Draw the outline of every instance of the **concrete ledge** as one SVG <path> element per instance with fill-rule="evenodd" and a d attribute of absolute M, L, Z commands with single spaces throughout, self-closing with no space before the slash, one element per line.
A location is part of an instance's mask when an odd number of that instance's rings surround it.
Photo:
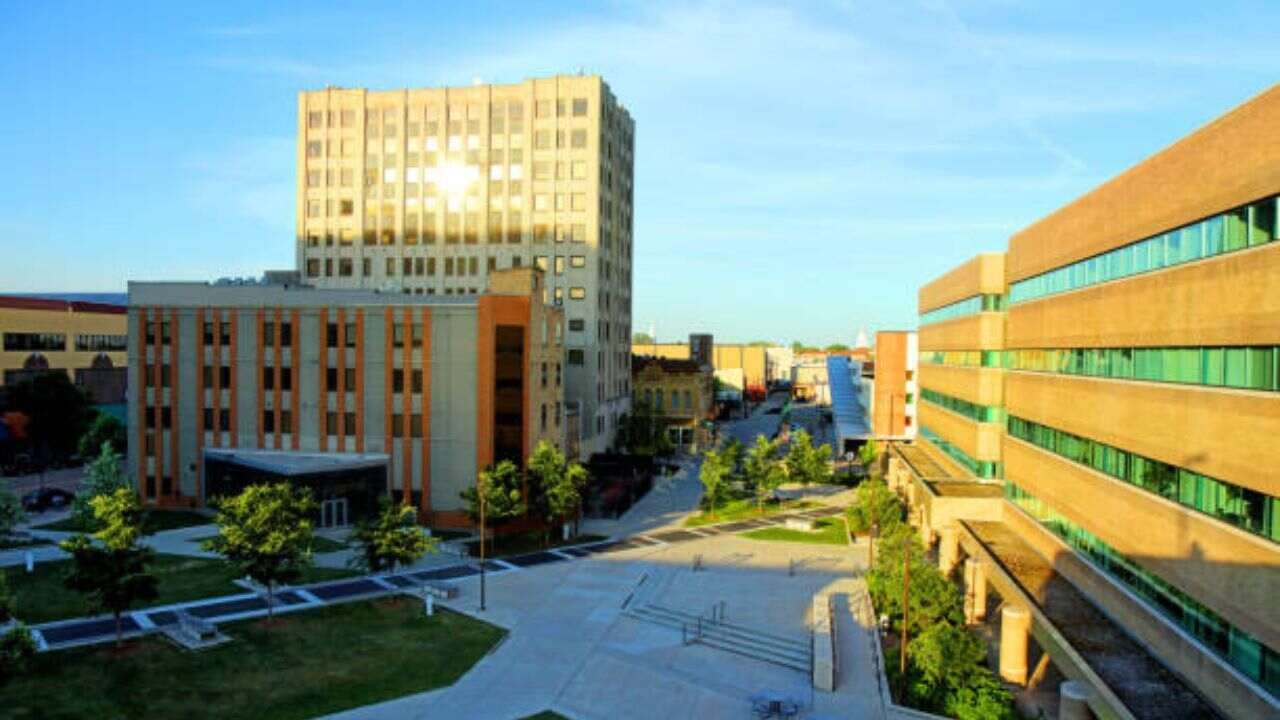
<path fill-rule="evenodd" d="M 832 599 L 830 595 L 818 595 L 813 598 L 812 610 L 813 620 L 813 688 L 827 692 L 833 692 L 838 671 L 836 651 L 834 617 Z"/>

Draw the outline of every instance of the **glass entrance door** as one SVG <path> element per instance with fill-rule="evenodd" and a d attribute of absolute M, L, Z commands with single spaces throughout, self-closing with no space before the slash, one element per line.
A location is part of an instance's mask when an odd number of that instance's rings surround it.
<path fill-rule="evenodd" d="M 324 500 L 321 504 L 320 525 L 323 528 L 345 527 L 348 523 L 348 504 L 347 499 L 343 498 Z"/>

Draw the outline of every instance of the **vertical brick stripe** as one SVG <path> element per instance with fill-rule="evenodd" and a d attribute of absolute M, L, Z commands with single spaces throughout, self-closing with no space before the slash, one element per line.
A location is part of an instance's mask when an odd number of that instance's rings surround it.
<path fill-rule="evenodd" d="M 412 359 L 413 343 L 412 339 L 413 319 L 413 307 L 407 306 L 403 308 L 402 317 L 405 338 L 402 349 L 402 369 L 403 381 L 401 401 L 402 427 L 401 443 L 402 475 L 402 502 L 411 503 L 413 467 L 413 439 L 410 431 L 412 408 L 412 374 L 413 364 Z"/>
<path fill-rule="evenodd" d="M 356 452 L 364 452 L 365 407 L 364 402 L 364 324 L 365 316 L 362 308 L 357 308 L 355 312 L 356 334 L 355 364 L 356 368 L 355 407 L 356 434 L 355 438 Z"/>
<path fill-rule="evenodd" d="M 283 407 L 282 392 L 282 349 L 281 345 L 283 312 L 278 306 L 274 311 L 274 317 L 273 384 L 273 411 L 274 419 L 273 448 L 277 450 L 282 449 L 282 413 Z"/>
<path fill-rule="evenodd" d="M 174 501 L 181 497 L 180 466 L 179 462 L 180 436 L 180 398 L 179 367 L 180 350 L 179 339 L 179 316 L 177 308 L 170 310 L 171 335 L 169 356 L 170 376 L 171 380 L 169 410 L 171 423 L 170 436 L 170 469 L 172 481 L 171 490 L 171 497 Z"/>
<path fill-rule="evenodd" d="M 383 406 L 384 422 L 384 451 L 389 455 L 393 468 L 395 463 L 394 440 L 392 431 L 393 387 L 392 383 L 394 367 L 393 340 L 394 316 L 392 307 L 384 307 L 383 319 L 384 331 L 383 363 L 384 369 L 384 402 Z"/>
<path fill-rule="evenodd" d="M 255 416 L 253 420 L 256 430 L 256 447 L 264 450 L 265 444 L 263 420 L 265 404 L 263 375 L 264 361 L 264 339 L 265 335 L 264 320 L 265 309 L 259 307 L 255 312 L 255 337 L 256 337 L 254 382 L 255 386 Z"/>
<path fill-rule="evenodd" d="M 162 335 L 163 310 L 159 308 L 153 308 L 153 313 L 155 328 L 153 349 L 154 355 L 153 375 L 154 393 L 154 403 L 152 407 L 152 415 L 155 428 L 155 433 L 153 445 L 154 473 L 156 485 L 153 489 L 152 500 L 160 496 L 160 484 L 164 473 L 163 458 L 164 443 L 163 414 L 164 389 L 162 383 L 163 350 Z"/>
<path fill-rule="evenodd" d="M 319 362 L 318 385 L 318 427 L 319 449 L 322 453 L 328 450 L 327 414 L 329 405 L 329 389 L 327 385 L 328 354 L 327 339 L 328 313 L 327 308 L 322 308 L 319 313 L 319 329 L 317 342 Z"/>
<path fill-rule="evenodd" d="M 145 498 L 145 481 L 148 458 L 146 451 L 146 435 L 147 392 L 146 363 L 147 351 L 146 336 L 147 310 L 140 306 L 137 310 L 138 333 L 137 338 L 138 355 L 139 361 L 136 370 L 137 381 L 134 390 L 137 399 L 136 438 L 134 458 L 137 465 L 138 496 Z"/>
<path fill-rule="evenodd" d="M 337 415 L 338 419 L 337 446 L 337 452 L 345 452 L 345 440 L 346 436 L 345 425 L 346 389 L 345 384 L 346 350 L 345 326 L 346 314 L 345 310 L 338 308 L 337 313 L 337 376 Z"/>
<path fill-rule="evenodd" d="M 205 348 L 203 340 L 203 328 L 205 317 L 205 312 L 203 308 L 197 308 L 195 314 L 196 399 L 195 422 L 196 427 L 195 444 L 195 455 L 196 467 L 194 496 L 197 507 L 203 505 L 203 461 L 202 452 L 206 428 L 204 423 L 205 389 L 204 377 L 205 359 Z"/>
<path fill-rule="evenodd" d="M 290 395 L 290 403 L 292 420 L 291 433 L 291 449 L 296 451 L 300 449 L 301 419 L 299 411 L 301 386 L 300 340 L 301 336 L 300 313 L 296 308 L 291 311 L 291 344 L 290 349 L 292 381 Z"/>
<path fill-rule="evenodd" d="M 221 418 L 223 413 L 222 400 L 221 372 L 223 353 L 221 342 L 222 310 L 215 308 L 212 312 L 212 354 L 213 358 L 212 387 L 213 424 L 212 433 L 212 445 L 216 448 L 222 445 Z"/>
<path fill-rule="evenodd" d="M 233 448 L 238 446 L 238 383 L 238 317 L 236 309 L 228 309 L 228 321 L 230 325 L 230 348 L 229 352 L 230 372 L 231 376 L 229 386 L 229 425 L 230 431 L 229 446 Z"/>
<path fill-rule="evenodd" d="M 424 515 L 431 512 L 431 476 L 430 472 L 431 452 L 431 358 L 432 348 L 431 344 L 432 312 L 430 306 L 423 306 L 422 313 L 423 339 L 421 348 L 423 383 L 423 389 L 421 397 L 423 435 L 422 441 L 421 464 L 422 462 L 420 507 Z"/>

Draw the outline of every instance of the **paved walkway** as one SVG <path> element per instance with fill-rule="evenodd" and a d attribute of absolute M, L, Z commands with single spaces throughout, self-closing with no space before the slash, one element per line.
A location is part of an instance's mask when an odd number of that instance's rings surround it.
<path fill-rule="evenodd" d="M 393 594 L 413 585 L 425 582 L 456 581 L 479 576 L 479 562 L 435 554 L 430 560 L 436 567 L 389 575 L 381 574 L 280 589 L 276 595 L 278 613 L 309 609 L 333 602 L 341 602 Z M 702 538 L 714 532 L 734 529 L 743 523 L 730 523 L 715 529 L 698 532 L 676 531 L 635 536 L 537 552 L 485 562 L 487 573 L 497 574 L 544 565 L 568 562 L 593 556 Z M 267 611 L 266 601 L 255 593 L 243 593 L 133 611 L 125 615 L 123 623 L 127 636 L 143 635 L 176 621 L 175 611 L 183 610 L 213 622 L 225 622 L 265 616 Z M 110 615 L 57 621 L 33 626 L 40 648 L 44 650 L 107 642 L 114 639 L 114 625 Z M 780 523 L 793 514 L 814 517 L 840 513 L 839 508 L 821 508 L 800 513 L 765 517 L 750 522 L 761 527 Z M 187 534 L 195 535 L 210 526 L 180 529 Z"/>

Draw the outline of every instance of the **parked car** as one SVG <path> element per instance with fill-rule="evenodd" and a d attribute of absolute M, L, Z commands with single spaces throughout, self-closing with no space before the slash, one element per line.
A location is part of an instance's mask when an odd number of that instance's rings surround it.
<path fill-rule="evenodd" d="M 49 487 L 34 491 L 23 496 L 22 501 L 24 509 L 28 512 L 41 512 L 51 509 L 61 509 L 70 505 L 74 498 L 74 494 L 63 489 Z"/>

